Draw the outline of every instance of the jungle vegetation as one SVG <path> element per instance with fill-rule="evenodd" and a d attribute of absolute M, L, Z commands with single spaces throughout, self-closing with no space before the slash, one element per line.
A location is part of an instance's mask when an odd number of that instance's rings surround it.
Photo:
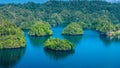
<path fill-rule="evenodd" d="M 35 23 L 30 29 L 29 34 L 31 36 L 47 36 L 52 35 L 51 25 L 50 27 L 49 23 L 40 21 L 40 22 Z"/>
<path fill-rule="evenodd" d="M 70 51 L 74 49 L 74 44 L 73 44 L 67 40 L 63 40 L 58 38 L 52 38 L 48 39 L 44 44 L 44 48 L 46 49 L 49 49 L 55 51 Z"/>
<path fill-rule="evenodd" d="M 65 1 L 59 0 L 61 1 L 55 0 L 50 0 L 45 3 L 39 4 L 41 3 L 27 2 L 29 3 L 19 4 L 13 4 L 15 3 L 7 4 L 0 4 L 0 13 L 8 19 L 14 23 L 19 27 L 23 29 L 30 29 L 30 27 L 34 24 L 36 20 L 42 20 L 47 22 L 51 25 L 53 26 L 57 26 L 63 24 L 68 24 L 72 22 L 77 22 L 82 25 L 83 29 L 84 28 L 94 29 L 99 28 L 95 26 L 101 24 L 101 22 L 97 21 L 99 18 L 106 17 L 103 20 L 111 22 L 113 25 L 118 25 L 120 21 L 120 3 L 110 3 L 103 0 L 99 1 L 100 0 L 96 1 L 92 0 L 91 1 L 83 0 L 73 0 Z M 100 25 L 99 27 L 101 28 Z"/>
<path fill-rule="evenodd" d="M 0 16 L 0 49 L 12 48 L 16 48 L 25 47 L 26 41 L 25 40 L 23 31 L 11 22 L 6 19 L 1 15 Z"/>
<path fill-rule="evenodd" d="M 83 34 L 83 30 L 81 29 L 93 29 L 98 31 L 102 34 L 109 34 L 111 37 L 111 34 L 115 36 L 120 35 L 119 33 L 120 27 L 120 3 L 113 3 L 107 2 L 103 0 L 90 0 L 92 1 L 84 0 L 71 0 L 67 1 L 57 0 L 50 0 L 45 3 L 39 4 L 41 3 L 27 2 L 29 3 L 19 4 L 12 3 L 8 4 L 0 4 L 0 49 L 7 48 L 12 48 L 25 47 L 25 40 L 24 35 L 21 29 L 29 29 L 29 35 L 32 36 L 32 35 L 39 36 L 52 35 L 52 33 L 50 25 L 53 27 L 54 26 L 58 26 L 60 25 L 65 24 L 67 25 L 63 31 L 62 34 L 75 34 L 73 35 L 79 34 Z M 57 39 L 58 43 L 57 41 L 58 45 L 60 42 L 65 43 L 67 42 Z M 59 48 L 55 50 L 62 50 L 61 46 L 60 49 Z M 77 28 L 71 28 L 73 27 L 79 27 Z M 57 44 L 53 42 L 55 41 L 51 41 L 54 43 L 52 44 Z M 69 45 L 69 41 L 68 43 L 65 45 Z M 56 41 L 56 39 L 51 39 L 54 40 Z M 39 21 L 39 23 L 37 22 L 35 21 Z M 66 48 L 68 47 L 69 50 L 69 46 L 66 47 Z M 47 41 L 52 40 L 50 39 Z M 46 22 L 43 22 L 44 21 Z M 46 23 L 47 22 L 49 23 Z"/>
<path fill-rule="evenodd" d="M 66 27 L 63 29 L 62 34 L 65 35 L 82 35 L 83 34 L 83 30 L 79 24 L 74 22 L 72 23 L 71 23 Z"/>

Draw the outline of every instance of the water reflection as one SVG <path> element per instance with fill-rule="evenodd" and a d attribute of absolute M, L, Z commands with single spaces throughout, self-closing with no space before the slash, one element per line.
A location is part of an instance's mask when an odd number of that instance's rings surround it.
<path fill-rule="evenodd" d="M 18 49 L 8 49 L 0 50 L 0 67 L 5 68 L 10 68 L 14 66 L 15 64 L 16 66 L 16 64 L 24 54 L 25 52 L 25 48 L 20 48 Z"/>
<path fill-rule="evenodd" d="M 108 46 L 112 43 L 112 39 L 111 39 L 107 36 L 100 36 L 100 40 L 107 46 Z"/>
<path fill-rule="evenodd" d="M 115 42 L 120 42 L 120 39 L 117 37 L 110 37 L 111 40 Z"/>
<path fill-rule="evenodd" d="M 56 60 L 57 61 L 65 58 L 69 56 L 74 54 L 74 50 L 70 51 L 63 52 L 55 51 L 44 49 L 45 54 L 48 56 L 52 59 Z"/>
<path fill-rule="evenodd" d="M 44 44 L 44 42 L 51 36 L 46 36 L 48 37 L 29 37 L 30 39 L 30 43 L 31 41 L 32 45 L 36 46 L 40 46 Z"/>
<path fill-rule="evenodd" d="M 64 38 L 75 44 L 79 43 L 82 38 L 82 34 L 81 36 L 71 36 L 63 35 Z"/>
<path fill-rule="evenodd" d="M 109 46 L 111 43 L 116 42 L 120 42 L 120 39 L 116 38 L 112 38 L 107 36 L 100 36 L 101 41 L 107 46 Z"/>

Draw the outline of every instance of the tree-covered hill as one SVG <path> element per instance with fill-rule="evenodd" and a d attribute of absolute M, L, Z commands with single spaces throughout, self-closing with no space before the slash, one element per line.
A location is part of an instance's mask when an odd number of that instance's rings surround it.
<path fill-rule="evenodd" d="M 24 36 L 24 34 L 20 28 L 19 28 L 11 22 L 6 19 L 6 18 L 1 15 L 0 16 L 0 49 L 12 48 L 16 48 L 25 47 L 26 43 Z"/>
<path fill-rule="evenodd" d="M 85 0 L 77 1 L 73 0 L 69 1 L 65 1 L 59 0 L 61 1 L 50 0 L 45 3 L 41 4 L 30 2 L 23 4 L 13 4 L 15 3 L 7 4 L 1 4 L 0 7 L 0 14 L 1 14 L 6 17 L 13 22 L 18 26 L 24 29 L 28 29 L 36 22 L 34 21 L 42 20 L 48 22 L 53 26 L 54 26 L 66 23 L 75 22 L 83 22 L 87 26 L 83 28 L 88 28 L 88 26 L 90 26 L 89 28 L 97 28 L 93 25 L 96 24 L 97 19 L 102 16 L 106 16 L 113 24 L 119 23 L 120 21 L 120 3 L 111 3 L 103 1 L 83 1 Z"/>
<path fill-rule="evenodd" d="M 32 36 L 48 36 L 53 34 L 52 30 L 51 29 L 51 25 L 50 27 L 49 23 L 40 21 L 38 22 L 37 22 L 30 28 L 29 35 Z"/>

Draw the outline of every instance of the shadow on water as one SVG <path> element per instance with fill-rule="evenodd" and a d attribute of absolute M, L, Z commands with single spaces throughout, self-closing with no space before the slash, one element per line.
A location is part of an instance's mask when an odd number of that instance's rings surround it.
<path fill-rule="evenodd" d="M 53 59 L 57 61 L 60 60 L 61 60 L 68 57 L 69 56 L 74 54 L 74 50 L 70 51 L 62 52 L 49 50 L 48 49 L 44 49 L 45 54 L 51 58 L 49 59 Z"/>
<path fill-rule="evenodd" d="M 17 63 L 21 58 L 24 54 L 25 52 L 25 48 L 21 48 L 17 49 L 6 49 L 0 50 L 0 67 L 5 68 L 10 68 L 17 64 Z"/>
<path fill-rule="evenodd" d="M 120 42 L 120 38 L 118 38 L 118 36 L 113 37 L 115 38 L 111 37 L 111 38 L 113 41 L 114 42 Z"/>
<path fill-rule="evenodd" d="M 115 38 L 111 38 L 107 36 L 100 36 L 100 40 L 107 46 L 109 46 L 111 43 L 116 42 L 120 42 L 120 39 Z"/>
<path fill-rule="evenodd" d="M 29 37 L 30 41 L 32 44 L 33 45 L 37 47 L 43 45 L 44 43 L 50 36 L 46 36 L 48 37 Z"/>
<path fill-rule="evenodd" d="M 109 46 L 112 42 L 112 40 L 107 36 L 100 36 L 100 40 L 107 46 Z"/>
<path fill-rule="evenodd" d="M 79 43 L 82 38 L 82 34 L 81 36 L 71 36 L 63 35 L 64 38 L 75 44 Z"/>

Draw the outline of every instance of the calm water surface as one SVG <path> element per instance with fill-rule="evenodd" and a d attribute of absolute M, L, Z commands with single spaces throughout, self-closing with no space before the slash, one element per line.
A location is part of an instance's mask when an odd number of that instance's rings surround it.
<path fill-rule="evenodd" d="M 120 41 L 118 40 L 109 40 L 108 38 L 104 37 L 100 37 L 98 33 L 95 31 L 89 30 L 85 30 L 83 36 L 63 36 L 61 35 L 62 27 L 54 27 L 53 30 L 54 33 L 52 37 L 57 37 L 63 39 L 67 39 L 75 44 L 75 48 L 74 51 L 61 53 L 62 52 L 57 52 L 44 50 L 43 46 L 45 41 L 50 37 L 29 37 L 27 33 L 27 31 L 25 31 L 25 36 L 27 41 L 27 45 L 26 48 L 14 49 L 0 50 L 0 68 L 120 68 Z"/>

